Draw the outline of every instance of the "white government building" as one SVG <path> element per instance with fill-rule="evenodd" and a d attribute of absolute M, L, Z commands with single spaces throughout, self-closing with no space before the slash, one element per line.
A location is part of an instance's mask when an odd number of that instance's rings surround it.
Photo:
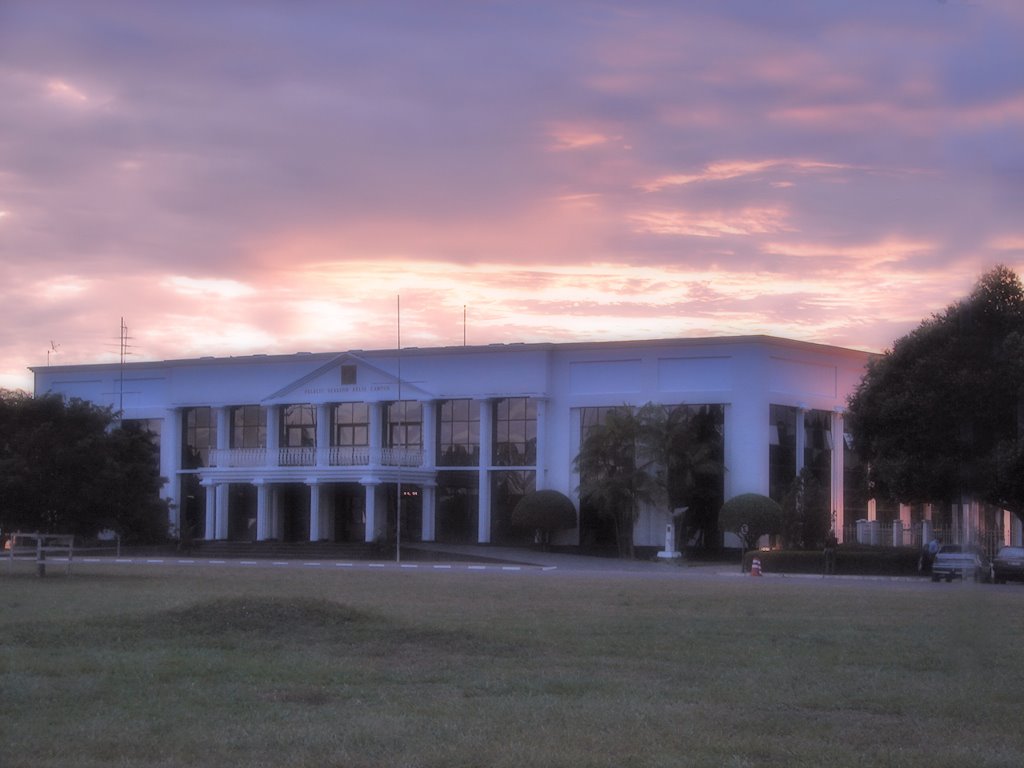
<path fill-rule="evenodd" d="M 836 529 L 879 514 L 874 505 L 849 489 L 853 459 L 843 430 L 843 410 L 870 357 L 866 352 L 764 336 L 583 343 L 542 343 L 249 356 L 33 368 L 36 394 L 54 392 L 111 407 L 127 420 L 143 420 L 159 439 L 161 470 L 171 504 L 171 531 L 188 538 L 247 541 L 376 541 L 393 535 L 400 488 L 403 539 L 460 543 L 511 543 L 528 534 L 510 527 L 511 508 L 526 491 L 555 488 L 571 498 L 580 512 L 577 528 L 558 533 L 555 544 L 607 544 L 607 524 L 580 508 L 573 462 L 587 424 L 597 423 L 610 408 L 649 403 L 705 407 L 722 438 L 725 472 L 720 493 L 723 500 L 748 491 L 780 497 L 801 467 L 812 463 L 829 474 Z M 664 509 L 645 509 L 633 531 L 636 545 L 662 547 L 669 516 Z M 910 508 L 897 508 L 891 516 L 910 524 Z"/>

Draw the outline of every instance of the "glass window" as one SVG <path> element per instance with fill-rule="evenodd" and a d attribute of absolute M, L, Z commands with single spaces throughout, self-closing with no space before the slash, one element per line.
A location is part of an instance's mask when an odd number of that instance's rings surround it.
<path fill-rule="evenodd" d="M 495 466 L 533 466 L 536 462 L 536 444 L 537 434 L 536 401 L 529 398 L 504 398 L 494 402 L 494 445 L 493 458 Z"/>
<path fill-rule="evenodd" d="M 256 405 L 234 406 L 230 412 L 230 448 L 235 449 L 266 448 L 266 411 L 264 407 Z"/>
<path fill-rule="evenodd" d="M 769 445 L 769 473 L 770 485 L 769 496 L 781 504 L 796 476 L 796 439 L 797 407 L 770 404 L 769 427 L 770 436 Z"/>
<path fill-rule="evenodd" d="M 387 404 L 386 413 L 385 447 L 421 450 L 423 446 L 422 441 L 422 407 L 420 401 L 399 401 Z"/>
<path fill-rule="evenodd" d="M 288 405 L 283 409 L 281 419 L 281 447 L 315 447 L 316 433 L 316 408 L 311 404 Z"/>
<path fill-rule="evenodd" d="M 364 447 L 369 445 L 369 404 L 362 402 L 336 404 L 332 410 L 332 445 L 346 447 Z"/>
<path fill-rule="evenodd" d="M 438 429 L 437 462 L 439 466 L 478 466 L 480 450 L 479 439 L 479 402 L 468 399 L 443 401 L 438 409 Z"/>
<path fill-rule="evenodd" d="M 213 413 L 213 409 L 209 407 L 183 408 L 182 417 L 182 446 L 183 450 L 182 461 L 182 468 L 191 469 L 209 466 L 209 451 L 216 447 L 217 441 L 216 421 Z"/>

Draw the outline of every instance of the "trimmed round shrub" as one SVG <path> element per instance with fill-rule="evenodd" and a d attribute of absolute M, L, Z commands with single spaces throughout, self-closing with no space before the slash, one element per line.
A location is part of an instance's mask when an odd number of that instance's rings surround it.
<path fill-rule="evenodd" d="M 527 529 L 551 531 L 574 528 L 577 524 L 576 510 L 572 502 L 567 496 L 556 490 L 539 490 L 527 494 L 517 503 L 512 512 L 511 521 L 514 526 Z"/>
<path fill-rule="evenodd" d="M 723 504 L 719 514 L 719 527 L 724 530 L 731 531 L 743 539 L 746 548 L 753 546 L 761 536 L 775 534 L 780 531 L 782 520 L 782 507 L 768 496 L 752 493 L 745 493 L 734 497 Z M 745 535 L 743 531 L 744 524 L 747 529 Z"/>

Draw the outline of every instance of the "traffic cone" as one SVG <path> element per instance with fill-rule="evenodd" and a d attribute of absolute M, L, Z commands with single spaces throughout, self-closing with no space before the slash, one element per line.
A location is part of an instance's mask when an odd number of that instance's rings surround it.
<path fill-rule="evenodd" d="M 755 577 L 759 577 L 762 575 L 761 566 L 761 561 L 757 558 L 753 558 L 751 565 L 751 576 Z"/>

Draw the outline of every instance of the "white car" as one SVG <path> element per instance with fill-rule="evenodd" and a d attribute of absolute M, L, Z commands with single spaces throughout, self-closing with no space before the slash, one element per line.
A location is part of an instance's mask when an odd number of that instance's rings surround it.
<path fill-rule="evenodd" d="M 931 580 L 936 582 L 945 579 L 948 583 L 957 577 L 965 580 L 969 577 L 976 581 L 987 581 L 990 573 L 988 559 L 980 549 L 973 547 L 964 547 L 960 545 L 950 544 L 941 546 L 932 564 Z"/>

